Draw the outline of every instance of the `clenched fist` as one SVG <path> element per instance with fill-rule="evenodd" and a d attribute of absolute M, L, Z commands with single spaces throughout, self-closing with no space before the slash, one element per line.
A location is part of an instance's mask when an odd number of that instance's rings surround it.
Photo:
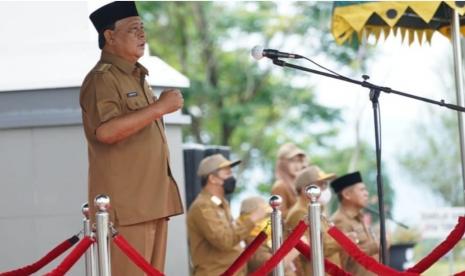
<path fill-rule="evenodd" d="M 179 89 L 164 89 L 161 94 L 157 102 L 157 103 L 163 111 L 163 114 L 166 114 L 174 112 L 183 107 L 184 101 L 183 97 Z"/>

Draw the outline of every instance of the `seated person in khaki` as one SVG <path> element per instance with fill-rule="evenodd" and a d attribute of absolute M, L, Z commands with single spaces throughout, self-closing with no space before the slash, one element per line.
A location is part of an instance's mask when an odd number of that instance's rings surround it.
<path fill-rule="evenodd" d="M 240 244 L 249 234 L 257 222 L 262 220 L 266 215 L 264 209 L 257 209 L 246 219 L 242 221 L 234 221 L 231 214 L 229 204 L 225 198 L 225 194 L 233 193 L 236 182 L 232 172 L 232 168 L 240 163 L 240 161 L 232 162 L 228 160 L 221 154 L 216 154 L 211 156 L 204 158 L 199 165 L 198 174 L 201 178 L 202 190 L 190 207 L 187 214 L 187 221 L 190 253 L 193 266 L 193 275 L 210 276 L 217 276 L 226 271 L 229 267 L 237 258 L 242 253 L 243 249 Z M 245 270 L 239 272 L 235 275 L 245 275 Z"/>
<path fill-rule="evenodd" d="M 249 246 L 262 230 L 267 236 L 267 238 L 257 250 L 253 256 L 249 260 L 247 264 L 247 269 L 249 274 L 257 270 L 269 259 L 273 256 L 272 251 L 270 215 L 272 211 L 271 207 L 266 203 L 264 199 L 258 196 L 255 196 L 244 199 L 241 204 L 239 220 L 243 221 L 247 220 L 250 215 L 259 208 L 265 210 L 267 214 L 267 216 L 257 223 L 253 229 L 245 239 L 247 246 Z M 286 276 L 293 276 L 293 270 L 292 259 L 299 253 L 288 254 L 284 259 L 285 271 Z"/>
<path fill-rule="evenodd" d="M 359 172 L 355 172 L 340 177 L 332 182 L 331 186 L 337 195 L 340 204 L 338 209 L 331 218 L 337 228 L 344 232 L 348 237 L 352 238 L 364 252 L 368 255 L 378 259 L 378 253 L 379 249 L 378 242 L 375 238 L 370 228 L 364 223 L 362 210 L 368 205 L 368 192 L 366 187 Z M 366 270 L 344 251 L 341 256 L 342 269 L 355 275 L 365 276 L 374 274 Z"/>
<path fill-rule="evenodd" d="M 328 174 L 322 171 L 319 167 L 313 165 L 303 170 L 294 181 L 294 185 L 299 195 L 296 203 L 291 208 L 286 219 L 286 226 L 289 232 L 296 227 L 300 220 L 304 220 L 307 221 L 308 213 L 308 205 L 310 201 L 306 195 L 305 188 L 310 185 L 315 185 L 319 186 L 322 192 L 318 200 L 320 201 L 322 212 L 322 216 L 325 217 L 325 207 L 331 198 L 331 192 L 328 187 L 328 182 L 336 176 L 333 174 Z M 340 267 L 340 259 L 341 248 L 337 243 L 327 232 L 329 227 L 327 219 L 321 220 L 323 243 L 324 257 Z M 304 276 L 312 275 L 311 262 L 305 257 L 301 255 L 294 262 L 296 269 L 296 274 Z M 307 231 L 303 238 L 308 245 L 309 232 Z"/>

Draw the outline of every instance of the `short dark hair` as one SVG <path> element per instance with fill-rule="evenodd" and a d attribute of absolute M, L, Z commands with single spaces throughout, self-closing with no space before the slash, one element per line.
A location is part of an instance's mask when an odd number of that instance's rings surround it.
<path fill-rule="evenodd" d="M 104 47 L 106 42 L 105 39 L 104 34 L 105 30 L 114 30 L 115 28 L 115 23 L 114 23 L 110 25 L 109 25 L 102 29 L 102 31 L 98 33 L 98 44 L 100 49 L 104 49 L 102 48 Z"/>

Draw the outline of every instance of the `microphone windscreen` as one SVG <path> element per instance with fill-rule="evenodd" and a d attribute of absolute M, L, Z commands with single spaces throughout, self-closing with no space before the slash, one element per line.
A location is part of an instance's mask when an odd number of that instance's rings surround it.
<path fill-rule="evenodd" d="M 260 46 L 256 45 L 258 46 L 253 47 L 251 51 L 251 54 L 254 59 L 258 60 L 262 58 L 263 58 L 263 52 L 264 48 Z"/>

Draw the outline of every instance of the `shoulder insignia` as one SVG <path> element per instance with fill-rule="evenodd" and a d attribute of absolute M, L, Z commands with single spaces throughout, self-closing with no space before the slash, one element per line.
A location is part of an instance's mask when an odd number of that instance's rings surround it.
<path fill-rule="evenodd" d="M 96 72 L 100 72 L 102 73 L 107 71 L 111 68 L 112 64 L 106 63 L 102 63 L 98 65 L 97 65 L 95 70 Z"/>
<path fill-rule="evenodd" d="M 222 202 L 220 198 L 216 196 L 212 196 L 210 199 L 214 204 L 218 206 L 221 205 Z"/>

